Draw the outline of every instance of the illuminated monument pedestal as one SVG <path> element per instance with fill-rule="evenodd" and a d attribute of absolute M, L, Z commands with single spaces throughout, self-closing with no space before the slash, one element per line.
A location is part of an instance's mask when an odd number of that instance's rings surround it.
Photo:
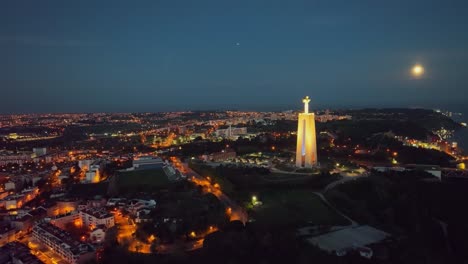
<path fill-rule="evenodd" d="M 315 121 L 315 117 L 314 113 L 309 113 L 309 104 L 310 100 L 308 96 L 303 99 L 304 107 L 304 113 L 300 113 L 298 117 L 297 145 L 296 154 L 296 167 L 302 167 L 311 168 L 317 165 L 317 155 Z"/>

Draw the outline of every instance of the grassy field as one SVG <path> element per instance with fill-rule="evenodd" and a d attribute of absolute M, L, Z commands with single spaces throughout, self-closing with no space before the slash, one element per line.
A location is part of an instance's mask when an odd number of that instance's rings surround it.
<path fill-rule="evenodd" d="M 272 190 L 259 192 L 257 196 L 263 205 L 253 208 L 252 217 L 260 224 L 271 227 L 297 227 L 309 223 L 319 225 L 347 225 L 351 223 L 335 211 L 322 201 L 320 197 L 316 195 L 309 190 Z"/>
<path fill-rule="evenodd" d="M 70 198 L 71 197 L 75 197 L 86 198 L 97 196 L 95 195 L 105 196 L 107 193 L 109 183 L 107 182 L 99 182 L 101 183 L 79 184 L 74 184 L 71 189 L 69 193 Z"/>
<path fill-rule="evenodd" d="M 169 184 L 169 180 L 162 168 L 156 168 L 158 169 L 153 169 L 137 171 L 122 172 L 117 175 L 117 180 L 118 186 L 124 189 L 140 189 L 142 190 L 150 188 L 166 188 Z"/>

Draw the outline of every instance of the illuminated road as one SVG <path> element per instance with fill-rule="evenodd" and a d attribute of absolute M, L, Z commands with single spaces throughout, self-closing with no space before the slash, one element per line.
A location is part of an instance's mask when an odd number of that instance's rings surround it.
<path fill-rule="evenodd" d="M 198 185 L 202 186 L 204 191 L 214 194 L 227 208 L 226 213 L 229 217 L 231 221 L 235 220 L 239 220 L 245 224 L 248 219 L 247 213 L 245 211 L 222 192 L 218 184 L 212 184 L 209 179 L 202 177 L 190 169 L 187 164 L 181 163 L 180 160 L 173 157 L 171 160 L 175 168 L 176 168 L 188 177 L 193 182 Z M 136 224 L 128 217 L 123 215 L 118 211 L 114 211 L 115 221 L 118 228 L 117 239 L 118 243 L 122 245 L 128 245 L 128 250 L 131 252 L 137 252 L 147 254 L 151 253 L 151 243 L 137 240 L 134 235 L 137 229 Z M 182 249 L 188 251 L 199 249 L 203 247 L 203 242 L 205 236 L 218 230 L 216 226 L 209 226 L 206 231 L 193 235 L 193 240 L 175 244 L 160 244 L 156 246 L 156 251 L 161 254 L 167 254 L 175 252 Z"/>
<path fill-rule="evenodd" d="M 46 246 L 39 244 L 41 243 L 35 242 L 32 238 L 28 237 L 20 241 L 24 244 L 26 244 L 31 250 L 31 254 L 35 255 L 38 258 L 43 262 L 47 264 L 65 264 L 69 263 L 64 260 L 57 254 L 53 252 L 48 248 Z"/>
<path fill-rule="evenodd" d="M 151 253 L 150 247 L 150 243 L 144 243 L 139 241 L 134 237 L 137 227 L 135 223 L 130 219 L 119 214 L 120 213 L 115 213 L 115 222 L 117 225 L 118 231 L 117 240 L 119 244 L 128 244 L 128 250 L 131 252 L 147 253 L 145 254 Z"/>
<path fill-rule="evenodd" d="M 242 207 L 238 205 L 222 192 L 218 184 L 213 185 L 208 177 L 203 177 L 198 174 L 191 169 L 189 167 L 187 163 L 183 163 L 177 158 L 171 156 L 172 165 L 184 174 L 194 183 L 203 187 L 204 191 L 209 192 L 215 195 L 227 208 L 227 213 L 229 216 L 231 221 L 238 220 L 245 224 L 248 220 L 248 216 L 246 212 Z"/>
<path fill-rule="evenodd" d="M 134 235 L 136 231 L 137 227 L 135 223 L 132 220 L 125 216 L 122 216 L 117 210 L 114 214 L 115 218 L 115 222 L 118 228 L 117 241 L 118 239 L 119 244 L 128 244 L 128 251 L 132 252 L 136 252 L 146 254 L 152 253 L 151 248 L 151 242 L 143 242 L 136 239 Z M 176 252 L 180 248 L 187 251 L 195 250 L 203 247 L 204 237 L 209 234 L 218 230 L 215 226 L 210 226 L 204 233 L 194 234 L 193 241 L 187 241 L 181 244 L 161 244 L 156 247 L 156 251 L 161 254 L 168 254 Z"/>

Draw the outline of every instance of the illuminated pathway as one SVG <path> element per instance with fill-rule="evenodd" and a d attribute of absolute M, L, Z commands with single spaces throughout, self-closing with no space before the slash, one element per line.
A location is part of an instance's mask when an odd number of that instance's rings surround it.
<path fill-rule="evenodd" d="M 130 219 L 115 212 L 115 221 L 118 227 L 118 232 L 117 239 L 119 244 L 128 244 L 128 251 L 132 252 L 136 252 L 146 254 L 152 253 L 150 247 L 151 249 L 151 244 L 147 242 L 138 241 L 134 236 L 137 228 L 136 224 Z M 204 237 L 209 234 L 218 230 L 215 226 L 210 226 L 204 233 L 196 234 L 193 241 L 188 241 L 178 245 L 174 244 L 161 244 L 157 246 L 156 251 L 161 254 L 167 254 L 175 252 L 181 247 L 185 250 L 189 251 L 198 249 L 203 247 Z"/>
<path fill-rule="evenodd" d="M 137 228 L 134 222 L 127 217 L 118 214 L 114 214 L 115 216 L 115 221 L 118 226 L 118 234 L 117 239 L 120 244 L 124 244 L 127 242 L 129 243 L 128 250 L 132 252 L 147 253 L 151 253 L 150 248 L 150 243 L 143 243 L 135 239 L 134 236 Z"/>
<path fill-rule="evenodd" d="M 247 220 L 247 214 L 242 209 L 234 203 L 225 195 L 222 192 L 217 184 L 213 185 L 206 179 L 201 177 L 190 169 L 186 164 L 182 164 L 178 159 L 172 158 L 171 159 L 175 167 L 185 174 L 190 176 L 190 180 L 196 184 L 201 185 L 206 192 L 212 193 L 228 208 L 226 213 L 230 216 L 230 220 L 240 220 L 245 224 Z M 147 254 L 151 253 L 151 243 L 147 242 L 138 241 L 134 235 L 137 229 L 136 225 L 130 218 L 123 216 L 116 210 L 114 213 L 116 223 L 118 227 L 118 232 L 117 239 L 120 244 L 128 244 L 128 250 L 131 252 L 135 252 Z M 187 241 L 182 244 L 161 244 L 157 246 L 156 251 L 161 254 L 167 254 L 175 252 L 180 249 L 189 251 L 199 249 L 203 247 L 203 242 L 205 236 L 218 230 L 216 226 L 210 226 L 205 232 L 194 234 L 192 241 Z"/>
<path fill-rule="evenodd" d="M 171 156 L 171 160 L 174 167 L 187 176 L 189 180 L 198 185 L 202 186 L 203 190 L 216 196 L 223 204 L 226 208 L 226 213 L 231 221 L 238 220 L 245 224 L 248 219 L 247 213 L 238 205 L 222 192 L 218 184 L 212 184 L 209 178 L 202 177 L 188 167 L 186 163 L 181 163 L 179 159 Z M 114 211 L 115 218 L 115 222 L 118 227 L 117 239 L 119 244 L 128 244 L 128 250 L 131 252 L 135 252 L 147 254 L 151 253 L 151 243 L 139 241 L 135 238 L 135 233 L 137 229 L 136 225 L 132 220 L 125 216 L 121 215 L 118 211 Z M 161 244 L 157 246 L 156 251 L 161 254 L 167 254 L 175 252 L 181 249 L 188 251 L 199 249 L 203 247 L 203 242 L 205 236 L 218 230 L 216 226 L 210 226 L 205 232 L 197 233 L 198 234 L 193 233 L 193 241 L 186 241 L 182 244 Z"/>
<path fill-rule="evenodd" d="M 247 219 L 248 221 L 248 216 L 246 212 L 242 207 L 238 205 L 227 196 L 225 195 L 217 184 L 211 184 L 210 179 L 201 176 L 189 168 L 188 164 L 180 162 L 179 158 L 171 157 L 172 164 L 180 171 L 187 176 L 189 180 L 190 180 L 196 184 L 202 186 L 205 191 L 213 194 L 225 205 L 227 209 L 227 213 L 230 217 L 230 221 L 239 220 L 246 225 Z"/>

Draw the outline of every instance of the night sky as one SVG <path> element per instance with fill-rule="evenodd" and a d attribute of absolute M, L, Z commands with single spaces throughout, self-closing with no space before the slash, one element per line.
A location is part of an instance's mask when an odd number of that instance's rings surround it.
<path fill-rule="evenodd" d="M 463 104 L 468 98 L 468 1 L 421 1 L 415 0 L 395 1 L 360 1 L 228 0 L 105 1 L 101 0 L 52 1 L 42 0 L 13 0 L 0 2 L 0 112 L 82 112 L 105 111 L 125 112 L 223 108 L 264 110 L 301 109 L 301 97 L 308 94 L 312 99 L 311 108 L 419 106 L 431 107 Z M 414 64 L 422 64 L 426 73 L 420 78 L 411 77 L 410 70 Z"/>

